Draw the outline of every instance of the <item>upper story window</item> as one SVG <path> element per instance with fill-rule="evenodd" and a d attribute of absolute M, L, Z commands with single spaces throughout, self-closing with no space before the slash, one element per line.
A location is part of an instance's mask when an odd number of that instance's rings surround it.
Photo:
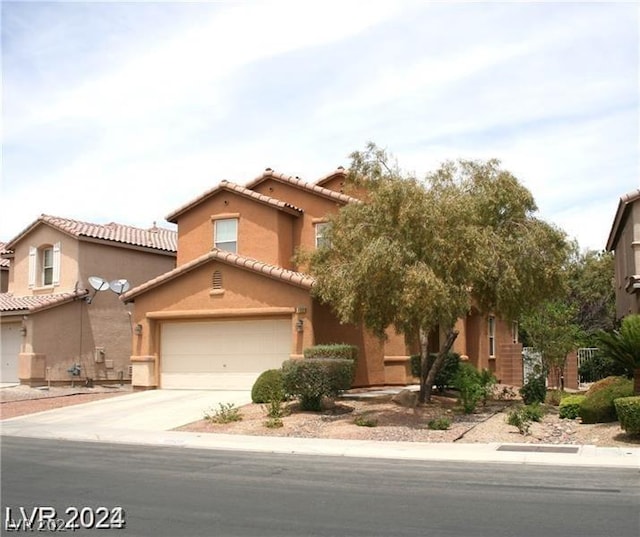
<path fill-rule="evenodd" d="M 495 317 L 491 315 L 488 319 L 488 332 L 489 354 L 490 357 L 495 357 L 495 352 L 496 348 L 495 341 Z"/>
<path fill-rule="evenodd" d="M 327 246 L 329 244 L 326 236 L 326 232 L 328 228 L 329 224 L 326 222 L 320 222 L 315 224 L 315 245 L 317 249 L 323 246 Z"/>
<path fill-rule="evenodd" d="M 216 248 L 234 253 L 237 253 L 237 242 L 238 220 L 237 218 L 229 218 L 225 219 L 219 219 L 214 221 L 214 246 Z"/>
<path fill-rule="evenodd" d="M 60 280 L 60 242 L 53 245 L 43 245 L 39 247 L 30 247 L 29 252 L 29 288 L 54 286 L 58 285 Z"/>

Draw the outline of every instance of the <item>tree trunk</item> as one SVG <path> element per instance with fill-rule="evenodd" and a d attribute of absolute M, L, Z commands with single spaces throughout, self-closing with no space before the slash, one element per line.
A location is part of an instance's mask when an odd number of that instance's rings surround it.
<path fill-rule="evenodd" d="M 451 329 L 447 333 L 447 337 L 440 350 L 436 359 L 427 373 L 426 372 L 426 358 L 428 357 L 428 353 L 425 354 L 426 349 L 423 347 L 421 379 L 421 386 L 419 400 L 420 404 L 430 402 L 433 385 L 436 376 L 459 333 L 457 330 Z"/>
<path fill-rule="evenodd" d="M 420 338 L 421 359 L 420 378 L 420 388 L 418 402 L 421 403 L 425 403 L 426 387 L 426 383 L 428 371 L 428 358 L 429 332 L 422 329 L 419 330 Z"/>

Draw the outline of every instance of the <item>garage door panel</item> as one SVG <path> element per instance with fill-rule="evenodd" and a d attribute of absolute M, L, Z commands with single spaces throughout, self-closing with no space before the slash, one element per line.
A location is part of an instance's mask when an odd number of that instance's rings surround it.
<path fill-rule="evenodd" d="M 161 387 L 187 388 L 219 387 L 250 388 L 258 374 L 267 369 L 280 367 L 283 361 L 289 358 L 291 347 L 291 319 L 269 319 L 267 320 L 244 320 L 201 322 L 165 323 L 162 328 L 161 356 Z"/>

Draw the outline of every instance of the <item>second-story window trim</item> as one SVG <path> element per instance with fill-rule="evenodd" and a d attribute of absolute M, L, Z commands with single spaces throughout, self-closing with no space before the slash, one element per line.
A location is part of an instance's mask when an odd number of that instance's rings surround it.
<path fill-rule="evenodd" d="M 327 240 L 325 237 L 325 233 L 329 224 L 329 223 L 325 221 L 322 221 L 314 223 L 315 241 L 315 247 L 319 248 L 328 244 Z"/>
<path fill-rule="evenodd" d="M 38 247 L 32 245 L 29 249 L 28 268 L 28 284 L 30 288 L 53 287 L 59 285 L 60 281 L 61 259 L 61 244 L 58 242 L 52 245 L 50 244 L 44 244 Z"/>

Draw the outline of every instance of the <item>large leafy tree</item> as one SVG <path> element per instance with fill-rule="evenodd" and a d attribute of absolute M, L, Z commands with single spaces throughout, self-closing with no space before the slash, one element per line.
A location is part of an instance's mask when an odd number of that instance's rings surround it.
<path fill-rule="evenodd" d="M 559 268 L 566 260 L 567 246 L 564 233 L 534 216 L 537 209 L 531 193 L 509 172 L 501 168 L 498 160 L 449 162 L 422 180 L 404 172 L 376 144 L 369 144 L 364 151 L 352 153 L 349 179 L 354 188 L 366 193 L 361 203 L 349 204 L 331 218 L 326 245 L 307 255 L 309 269 L 316 278 L 314 293 L 322 301 L 330 304 L 342 322 L 363 323 L 378 336 L 385 337 L 386 328 L 392 326 L 410 342 L 420 345 L 422 357 L 420 402 L 429 401 L 434 378 L 458 335 L 454 323 L 467 314 L 472 306 L 510 318 L 517 318 L 520 312 L 531 308 L 553 294 L 560 284 Z M 437 327 L 445 331 L 446 337 L 432 366 L 428 368 L 428 336 Z"/>

